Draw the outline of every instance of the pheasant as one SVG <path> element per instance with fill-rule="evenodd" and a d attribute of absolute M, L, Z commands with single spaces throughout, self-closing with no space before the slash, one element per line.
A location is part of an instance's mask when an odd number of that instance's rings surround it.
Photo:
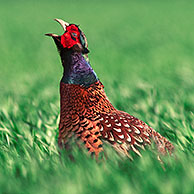
<path fill-rule="evenodd" d="M 134 152 L 138 155 L 141 155 L 141 151 L 146 145 L 150 145 L 154 141 L 159 152 L 165 155 L 167 153 L 171 154 L 175 148 L 168 140 L 142 121 L 127 113 L 116 109 L 111 103 L 105 93 L 103 85 L 92 68 L 88 59 L 88 55 L 89 51 L 86 37 L 80 29 L 78 25 L 67 23 L 60 19 L 55 19 L 63 28 L 64 32 L 61 36 L 52 33 L 44 34 L 53 38 L 61 58 L 64 72 L 63 71 L 63 76 L 60 82 L 60 118 L 58 143 L 60 148 L 69 148 L 69 142 L 73 139 L 75 143 L 79 141 L 83 142 L 90 153 L 95 155 L 97 159 L 100 153 L 104 153 L 104 143 L 107 143 L 113 147 L 119 154 L 130 157 L 130 152 Z"/>

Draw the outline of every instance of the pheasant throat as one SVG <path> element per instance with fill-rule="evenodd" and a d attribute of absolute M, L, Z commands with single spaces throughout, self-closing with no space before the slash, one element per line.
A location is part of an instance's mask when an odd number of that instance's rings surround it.
<path fill-rule="evenodd" d="M 87 87 L 89 87 L 89 86 L 99 80 L 96 74 L 92 68 L 89 62 L 87 62 L 81 53 L 73 52 L 69 52 L 71 53 L 65 53 L 67 54 L 63 56 L 62 61 L 64 69 L 63 77 L 62 78 L 61 82 L 69 84 L 73 84 L 80 85 Z"/>

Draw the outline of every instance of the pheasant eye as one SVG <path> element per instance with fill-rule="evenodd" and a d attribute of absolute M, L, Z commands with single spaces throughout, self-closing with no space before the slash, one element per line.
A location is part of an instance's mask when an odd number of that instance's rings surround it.
<path fill-rule="evenodd" d="M 77 35 L 76 33 L 71 33 L 71 38 L 75 41 L 76 41 Z"/>
<path fill-rule="evenodd" d="M 76 33 L 72 33 L 73 38 L 74 37 L 77 37 L 77 34 Z"/>

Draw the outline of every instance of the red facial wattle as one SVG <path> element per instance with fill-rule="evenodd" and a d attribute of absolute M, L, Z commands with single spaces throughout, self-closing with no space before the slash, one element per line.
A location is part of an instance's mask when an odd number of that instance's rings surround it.
<path fill-rule="evenodd" d="M 73 24 L 71 25 L 70 25 L 66 27 L 66 31 L 61 37 L 61 44 L 62 44 L 64 48 L 70 48 L 74 46 L 76 44 L 80 43 L 80 32 L 77 26 Z"/>

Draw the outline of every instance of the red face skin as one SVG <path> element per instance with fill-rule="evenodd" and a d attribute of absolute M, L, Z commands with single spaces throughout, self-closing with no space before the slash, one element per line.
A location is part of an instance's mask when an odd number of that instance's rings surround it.
<path fill-rule="evenodd" d="M 79 43 L 80 44 L 81 44 L 80 41 L 80 32 L 77 26 L 73 24 L 71 25 L 70 25 L 66 27 L 66 31 L 61 37 L 61 44 L 62 44 L 64 48 L 70 48 Z"/>

